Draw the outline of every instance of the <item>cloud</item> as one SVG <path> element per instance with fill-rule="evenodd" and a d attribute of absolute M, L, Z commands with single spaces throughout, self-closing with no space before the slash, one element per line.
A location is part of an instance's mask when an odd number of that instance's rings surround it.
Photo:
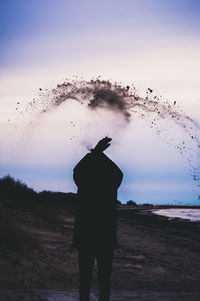
<path fill-rule="evenodd" d="M 196 189 L 196 185 L 194 184 L 193 186 L 191 183 L 185 182 L 180 182 L 178 178 L 176 181 L 169 181 L 167 178 L 165 182 L 155 181 L 153 182 L 152 183 L 150 178 L 149 182 L 147 182 L 125 183 L 123 188 L 126 190 L 137 192 L 140 191 L 140 192 L 145 191 L 158 192 L 172 192 L 170 193 L 179 192 L 189 192 Z"/>
<path fill-rule="evenodd" d="M 178 35 L 170 33 L 163 38 L 163 32 L 156 31 L 156 36 L 151 35 L 149 31 L 140 30 L 136 27 L 134 32 L 131 27 L 120 31 L 113 28 L 109 32 L 78 34 L 74 35 L 70 34 L 46 36 L 37 36 L 16 42 L 8 51 L 9 57 L 0 73 L 1 121 L 1 163 L 14 164 L 30 167 L 31 173 L 31 166 L 41 166 L 45 169 L 49 166 L 57 167 L 66 164 L 66 168 L 71 168 L 85 153 L 88 145 L 94 145 L 98 139 L 107 134 L 113 136 L 113 145 L 108 152 L 111 158 L 119 164 L 125 172 L 133 175 L 139 171 L 148 172 L 150 176 L 155 177 L 154 171 L 159 170 L 161 174 L 168 170 L 178 170 L 177 177 L 181 177 L 181 173 L 188 174 L 188 169 L 184 160 L 173 147 L 167 145 L 164 136 L 157 140 L 144 123 L 133 119 L 126 128 L 126 132 L 121 131 L 121 125 L 124 126 L 124 121 L 118 117 L 121 122 L 117 122 L 112 113 L 96 111 L 94 115 L 79 110 L 74 103 L 71 108 L 65 105 L 53 112 L 47 117 L 39 120 L 36 126 L 28 125 L 26 131 L 24 125 L 30 121 L 28 117 L 23 119 L 16 111 L 16 105 L 19 100 L 21 109 L 27 106 L 34 97 L 38 99 L 38 91 L 40 87 L 49 89 L 54 88 L 67 77 L 78 74 L 89 80 L 93 76 L 102 75 L 102 78 L 121 81 L 124 86 L 134 83 L 139 93 L 145 95 L 146 87 L 154 88 L 173 102 L 175 100 L 181 104 L 186 111 L 199 120 L 199 86 L 200 68 L 199 51 L 200 47 L 199 39 L 192 36 Z M 70 123 L 69 114 L 73 120 L 75 127 Z M 81 131 L 76 125 L 77 123 L 85 129 Z M 149 184 L 149 189 L 153 192 L 153 184 Z M 59 186 L 58 180 L 57 184 L 52 182 L 52 187 Z M 164 191 L 165 187 L 161 183 L 160 190 Z M 179 138 L 179 131 L 174 136 Z M 38 185 L 36 180 L 33 185 Z M 192 185 L 190 180 L 188 186 Z"/>

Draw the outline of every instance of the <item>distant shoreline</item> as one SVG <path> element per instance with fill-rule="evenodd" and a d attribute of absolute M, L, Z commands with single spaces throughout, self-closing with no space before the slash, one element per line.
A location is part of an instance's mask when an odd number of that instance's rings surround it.
<path fill-rule="evenodd" d="M 152 226 L 160 227 L 175 228 L 180 229 L 184 231 L 190 231 L 199 232 L 200 222 L 200 221 L 190 221 L 192 220 L 177 217 L 171 218 L 167 216 L 163 215 L 159 215 L 154 213 L 153 210 L 166 209 L 200 209 L 200 206 L 155 206 L 151 205 L 141 206 L 130 206 L 124 205 L 126 206 L 119 206 L 118 209 L 118 218 L 126 219 L 127 220 L 132 221 L 143 224 L 143 225 L 151 227 Z"/>
<path fill-rule="evenodd" d="M 200 209 L 200 205 L 168 205 L 166 204 L 162 205 L 157 205 L 145 203 L 144 204 L 130 205 L 124 204 L 118 205 L 118 208 L 141 209 L 167 209 L 176 208 L 183 209 L 181 208 L 192 209 Z"/>

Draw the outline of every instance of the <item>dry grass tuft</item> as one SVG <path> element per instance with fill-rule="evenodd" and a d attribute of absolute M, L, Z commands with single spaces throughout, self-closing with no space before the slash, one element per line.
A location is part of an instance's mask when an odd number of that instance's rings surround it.
<path fill-rule="evenodd" d="M 9 249 L 16 252 L 23 253 L 34 249 L 41 250 L 42 248 L 40 241 L 34 236 L 34 234 L 25 229 L 24 229 L 14 221 L 12 217 L 8 216 L 0 215 L 0 247 L 3 249 Z"/>

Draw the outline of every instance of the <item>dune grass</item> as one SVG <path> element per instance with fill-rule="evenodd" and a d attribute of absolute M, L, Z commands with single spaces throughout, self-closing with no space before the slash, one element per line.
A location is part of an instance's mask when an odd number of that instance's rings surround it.
<path fill-rule="evenodd" d="M 15 222 L 11 216 L 0 215 L 0 248 L 3 249 L 8 249 L 16 252 L 23 253 L 27 251 L 33 250 L 38 249 L 36 250 L 41 250 L 42 248 L 41 242 L 37 239 L 35 235 Z"/>
<path fill-rule="evenodd" d="M 59 192 L 43 191 L 39 193 L 30 188 L 23 182 L 12 177 L 8 175 L 0 179 L 0 206 L 3 210 L 4 214 L 6 211 L 9 215 L 10 212 L 18 210 L 23 214 L 24 213 L 36 216 L 52 224 L 56 225 L 61 223 L 61 219 L 59 217 L 59 213 L 61 209 L 68 211 L 74 211 L 75 205 L 75 194 L 71 193 L 63 193 Z"/>

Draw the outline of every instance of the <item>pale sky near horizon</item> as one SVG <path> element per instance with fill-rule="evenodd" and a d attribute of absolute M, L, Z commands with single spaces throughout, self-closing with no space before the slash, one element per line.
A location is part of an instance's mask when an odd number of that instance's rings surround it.
<path fill-rule="evenodd" d="M 101 78 L 121 82 L 126 85 L 133 83 L 141 94 L 149 86 L 171 101 L 177 101 L 188 115 L 200 123 L 200 1 L 172 0 L 127 0 L 123 1 L 113 0 L 90 1 L 44 0 L 9 0 L 0 2 L 0 100 L 1 104 L 0 119 L 0 146 L 0 177 L 9 174 L 20 179 L 36 190 L 76 191 L 72 178 L 72 168 L 87 151 L 86 145 L 91 146 L 105 133 L 113 134 L 113 146 L 106 152 L 124 171 L 124 180 L 119 192 L 119 199 L 124 202 L 130 199 L 140 202 L 168 203 L 182 201 L 186 203 L 197 202 L 199 187 L 193 179 L 186 159 L 172 146 L 167 144 L 166 137 L 156 137 L 142 120 L 133 120 L 128 124 L 116 123 L 116 132 L 112 128 L 116 120 L 114 116 L 103 112 L 93 115 L 86 112 L 77 113 L 78 108 L 74 104 L 69 107 L 64 106 L 35 123 L 33 127 L 26 127 L 26 123 L 15 109 L 18 101 L 23 108 L 35 97 L 37 98 L 39 88 L 52 88 L 75 74 L 87 79 L 101 75 Z M 70 126 L 70 119 L 80 123 L 86 128 L 89 122 L 93 127 L 88 129 L 89 137 L 84 133 L 71 142 L 69 138 L 75 134 Z M 103 123 L 98 127 L 93 126 L 97 120 Z M 174 137 L 180 137 L 175 127 Z"/>

